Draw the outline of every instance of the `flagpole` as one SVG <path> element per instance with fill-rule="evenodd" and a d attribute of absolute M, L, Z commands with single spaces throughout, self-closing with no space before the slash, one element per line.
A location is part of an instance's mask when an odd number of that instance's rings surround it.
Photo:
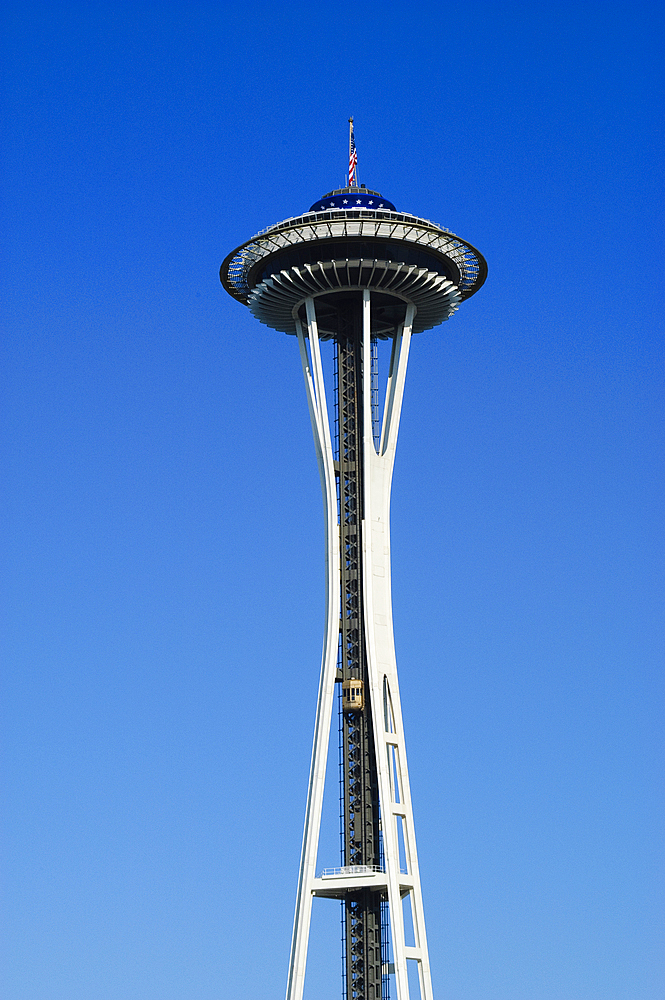
<path fill-rule="evenodd" d="M 347 177 L 347 186 L 351 188 L 353 179 L 353 186 L 358 187 L 357 166 L 357 153 L 355 147 L 353 117 L 348 118 L 349 124 L 349 171 Z"/>

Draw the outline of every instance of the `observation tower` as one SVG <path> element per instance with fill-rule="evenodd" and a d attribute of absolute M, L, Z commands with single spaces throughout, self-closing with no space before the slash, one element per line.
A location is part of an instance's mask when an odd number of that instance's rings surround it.
<path fill-rule="evenodd" d="M 323 195 L 305 213 L 269 227 L 228 254 L 219 272 L 224 288 L 266 326 L 297 337 L 323 492 L 326 530 L 326 599 L 325 632 L 286 999 L 302 1000 L 313 897 L 342 900 L 342 992 L 348 1000 L 416 1000 L 417 993 L 407 963 L 417 963 L 420 1000 L 433 1000 L 392 626 L 390 543 L 390 489 L 411 337 L 445 322 L 483 284 L 487 271 L 485 259 L 473 246 L 439 225 L 400 211 L 379 193 L 358 184 L 353 124 L 351 119 L 348 185 Z M 341 859 L 317 861 L 330 730 L 336 694 L 340 722 L 340 807 Z M 379 390 L 378 340 L 392 342 L 384 393 Z M 333 370 L 327 397 L 320 342 L 332 340 Z M 335 400 L 331 422 L 327 399 Z"/>

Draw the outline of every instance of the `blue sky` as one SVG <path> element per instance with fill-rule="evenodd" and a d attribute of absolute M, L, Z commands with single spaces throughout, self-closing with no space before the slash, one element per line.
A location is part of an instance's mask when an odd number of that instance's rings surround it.
<path fill-rule="evenodd" d="M 658 4 L 316 4 L 257 2 L 244 8 L 226 3 L 6 4 L 4 15 L 3 323 L 4 609 L 5 984 L 6 1000 L 251 1000 L 284 994 L 323 626 L 323 520 L 319 486 L 296 343 L 261 326 L 222 290 L 216 272 L 229 250 L 272 222 L 300 213 L 345 177 L 347 116 L 355 115 L 360 179 L 406 211 L 440 222 L 479 247 L 489 261 L 488 283 L 448 324 L 414 339 L 392 497 L 395 628 L 436 1000 L 660 1000 L 663 994 L 662 527 L 662 9 Z M 340 997 L 338 904 L 320 901 L 315 917 L 306 1000 Z M 335 853 L 336 825 L 323 849 Z"/>

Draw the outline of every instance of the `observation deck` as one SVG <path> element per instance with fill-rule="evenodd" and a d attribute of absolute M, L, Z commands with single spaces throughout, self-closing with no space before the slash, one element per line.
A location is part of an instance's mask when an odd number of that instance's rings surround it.
<path fill-rule="evenodd" d="M 398 210 L 377 192 L 351 186 L 331 191 L 313 204 L 308 212 L 268 227 L 230 253 L 221 266 L 220 279 L 228 293 L 248 306 L 259 321 L 285 333 L 296 334 L 295 319 L 304 319 L 304 300 L 310 296 L 333 305 L 332 297 L 351 290 L 370 289 L 377 307 L 374 334 L 382 338 L 391 335 L 399 307 L 410 302 L 416 307 L 413 333 L 432 328 L 451 316 L 462 301 L 477 292 L 487 276 L 487 262 L 476 248 L 438 224 Z M 323 308 L 319 333 L 322 339 L 335 336 L 333 323 L 327 330 Z"/>

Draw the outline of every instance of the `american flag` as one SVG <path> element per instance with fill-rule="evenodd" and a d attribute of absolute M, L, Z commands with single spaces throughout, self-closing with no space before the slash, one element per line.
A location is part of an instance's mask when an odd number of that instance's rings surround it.
<path fill-rule="evenodd" d="M 354 137 L 354 132 L 353 117 L 349 121 L 350 128 L 349 135 L 349 164 L 348 183 L 349 187 L 357 186 L 357 155 Z"/>

